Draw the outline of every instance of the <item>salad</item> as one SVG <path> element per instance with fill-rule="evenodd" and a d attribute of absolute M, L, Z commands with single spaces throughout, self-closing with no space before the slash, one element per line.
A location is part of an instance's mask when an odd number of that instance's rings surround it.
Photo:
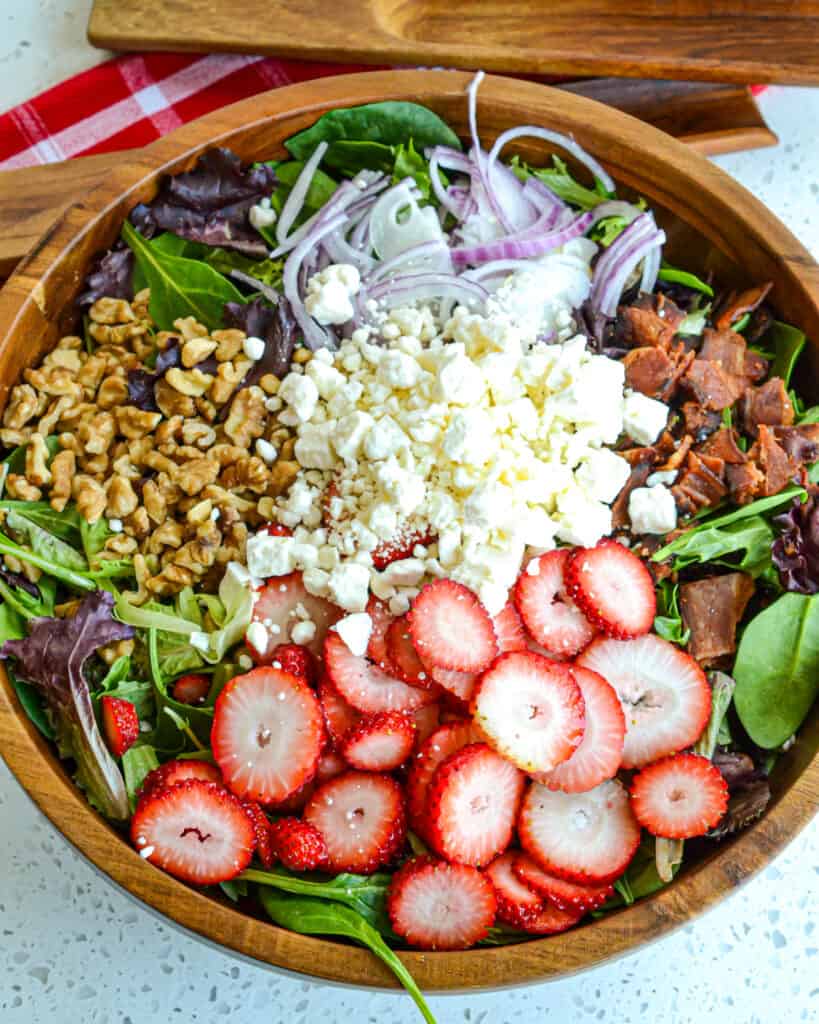
<path fill-rule="evenodd" d="M 819 688 L 819 407 L 808 408 L 790 382 L 806 337 L 774 316 L 767 282 L 738 294 L 663 259 L 664 234 L 644 200 L 619 198 L 609 174 L 571 139 L 540 126 L 513 128 L 482 149 L 476 118 L 479 74 L 468 91 L 471 137 L 465 143 L 430 109 L 395 101 L 332 111 L 285 142 L 288 158 L 246 166 L 228 150 L 206 152 L 193 170 L 165 180 L 153 202 L 134 208 L 115 246 L 96 260 L 80 297 L 82 324 L 11 389 L 0 432 L 5 449 L 0 500 L 0 652 L 23 709 L 69 764 L 87 798 L 151 864 L 224 900 L 254 900 L 279 926 L 361 942 L 391 967 L 430 1021 L 424 1000 L 394 949 L 452 950 L 555 934 L 669 885 L 684 860 L 759 818 L 770 799 L 769 773 L 806 718 Z M 505 155 L 507 146 L 529 136 L 561 151 L 539 167 Z"/>

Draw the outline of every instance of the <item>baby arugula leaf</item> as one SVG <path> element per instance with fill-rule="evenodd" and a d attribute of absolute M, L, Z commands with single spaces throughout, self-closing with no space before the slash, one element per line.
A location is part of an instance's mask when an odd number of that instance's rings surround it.
<path fill-rule="evenodd" d="M 38 526 L 64 541 L 75 546 L 79 545 L 81 526 L 83 522 L 74 505 L 70 504 L 60 513 L 55 512 L 50 503 L 45 501 L 35 502 L 30 502 L 15 500 L 1 500 L 0 505 L 0 510 L 18 513 L 31 521 Z"/>
<path fill-rule="evenodd" d="M 773 349 L 774 357 L 770 370 L 770 377 L 781 377 L 787 387 L 799 356 L 806 343 L 806 335 L 800 330 L 787 324 L 775 320 L 759 340 L 769 349 Z"/>
<path fill-rule="evenodd" d="M 275 891 L 267 886 L 259 890 L 259 897 L 266 912 L 276 924 L 300 934 L 334 935 L 348 938 L 366 947 L 390 969 L 401 983 L 418 1007 L 426 1024 L 437 1024 L 412 976 L 398 956 L 386 943 L 380 934 L 359 914 L 347 906 L 304 896 L 296 896 Z"/>

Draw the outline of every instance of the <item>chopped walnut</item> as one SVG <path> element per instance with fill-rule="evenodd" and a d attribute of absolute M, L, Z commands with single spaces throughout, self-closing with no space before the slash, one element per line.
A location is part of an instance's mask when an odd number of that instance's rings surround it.
<path fill-rule="evenodd" d="M 134 406 L 125 406 L 117 409 L 115 413 L 119 430 L 126 438 L 138 439 L 153 431 L 159 423 L 162 417 L 160 413 L 141 410 Z"/>
<path fill-rule="evenodd" d="M 183 394 L 174 388 L 163 378 L 156 382 L 154 389 L 155 400 L 158 407 L 167 418 L 177 415 L 187 418 L 194 416 L 196 411 L 196 405 L 191 397 Z"/>
<path fill-rule="evenodd" d="M 29 442 L 26 451 L 25 465 L 26 469 L 26 478 L 28 482 L 38 487 L 44 487 L 52 482 L 52 474 L 48 466 L 48 460 L 50 456 L 45 440 L 40 434 L 34 434 Z"/>
<path fill-rule="evenodd" d="M 260 388 L 253 386 L 240 390 L 231 404 L 229 415 L 224 427 L 225 434 L 233 441 L 235 445 L 244 449 L 250 449 L 253 441 L 262 436 L 266 424 L 267 414 L 264 403 L 264 394 Z"/>
<path fill-rule="evenodd" d="M 117 432 L 117 422 L 111 412 L 103 411 L 80 423 L 77 433 L 85 451 L 92 455 L 107 453 Z"/>
<path fill-rule="evenodd" d="M 107 483 L 107 501 L 106 512 L 109 518 L 115 518 L 124 519 L 135 511 L 139 503 L 139 499 L 133 489 L 131 482 L 126 477 L 115 475 Z"/>
<path fill-rule="evenodd" d="M 197 337 L 186 341 L 181 350 L 181 358 L 182 366 L 190 370 L 213 353 L 218 348 L 218 342 L 210 338 L 204 337 Z"/>
<path fill-rule="evenodd" d="M 167 371 L 165 378 L 166 382 L 177 391 L 186 396 L 197 397 L 204 395 L 210 386 L 213 379 L 212 375 L 204 373 L 199 369 L 184 370 L 174 367 Z"/>
<path fill-rule="evenodd" d="M 127 382 L 123 377 L 113 375 L 104 378 L 100 384 L 96 399 L 97 403 L 101 409 L 108 410 L 122 406 L 126 403 L 129 397 Z"/>
<path fill-rule="evenodd" d="M 88 523 L 93 524 L 101 518 L 105 510 L 107 499 L 105 491 L 101 484 L 90 476 L 84 474 L 80 474 L 74 477 L 72 488 L 74 498 L 79 512 Z"/>
<path fill-rule="evenodd" d="M 218 462 L 209 458 L 198 458 L 190 460 L 182 465 L 175 468 L 172 478 L 185 493 L 191 496 L 197 494 L 207 485 L 215 482 L 219 474 L 220 468 Z"/>
<path fill-rule="evenodd" d="M 32 385 L 24 384 L 13 388 L 10 395 L 10 400 L 4 412 L 3 419 L 3 424 L 7 427 L 18 430 L 27 424 L 38 412 L 39 404 L 37 393 Z"/>
<path fill-rule="evenodd" d="M 226 468 L 220 476 L 220 484 L 227 489 L 249 490 L 257 494 L 263 494 L 271 481 L 271 471 L 261 458 L 255 456 L 243 456 Z"/>
<path fill-rule="evenodd" d="M 62 512 L 71 496 L 73 478 L 76 471 L 76 461 L 74 452 L 70 450 L 62 450 L 55 455 L 50 466 L 52 478 L 50 494 L 50 505 L 57 512 Z"/>
<path fill-rule="evenodd" d="M 89 319 L 93 322 L 108 325 L 122 324 L 136 321 L 136 317 L 130 305 L 126 300 L 103 297 L 94 302 L 88 312 Z"/>
<path fill-rule="evenodd" d="M 231 361 L 242 352 L 245 335 L 242 331 L 235 329 L 222 330 L 214 331 L 210 337 L 219 344 L 215 351 L 216 359 L 220 362 L 224 362 Z"/>
<path fill-rule="evenodd" d="M 10 497 L 20 500 L 29 501 L 38 501 L 42 496 L 42 491 L 37 487 L 26 480 L 25 476 L 14 474 L 7 474 L 5 486 Z"/>

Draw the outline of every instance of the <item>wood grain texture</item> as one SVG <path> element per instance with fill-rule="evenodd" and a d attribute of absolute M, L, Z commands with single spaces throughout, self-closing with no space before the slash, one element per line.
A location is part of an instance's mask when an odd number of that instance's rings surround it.
<path fill-rule="evenodd" d="M 747 87 L 701 83 L 603 78 L 580 81 L 557 86 L 580 95 L 585 95 L 631 114 L 673 135 L 700 152 L 708 155 L 773 145 L 778 141 L 764 122 L 754 99 Z M 70 202 L 89 191 L 118 163 L 134 158 L 132 153 L 121 152 L 87 157 L 19 170 L 0 172 L 0 279 L 7 276 Z"/>
<path fill-rule="evenodd" d="M 629 4 L 611 0 L 459 0 L 347 0 L 341 8 L 324 0 L 281 0 L 272 6 L 265 0 L 243 0 L 240 17 L 234 2 L 216 0 L 204 5 L 194 0 L 95 0 L 87 34 L 93 45 L 116 50 L 180 50 L 258 53 L 312 60 L 456 66 L 522 73 L 689 78 L 743 83 L 772 81 L 811 84 L 819 81 L 819 0 L 630 0 Z"/>
<path fill-rule="evenodd" d="M 757 200 L 717 168 L 681 144 L 631 118 L 574 95 L 525 82 L 488 77 L 480 93 L 479 113 L 482 135 L 488 141 L 522 119 L 570 132 L 602 162 L 628 193 L 631 188 L 646 195 L 670 233 L 670 257 L 698 268 L 712 268 L 724 282 L 738 285 L 773 279 L 772 302 L 782 318 L 800 325 L 813 341 L 804 370 L 803 388 L 815 401 L 819 395 L 819 268 L 799 242 Z M 127 165 L 116 167 L 98 190 L 66 210 L 0 293 L 0 403 L 23 366 L 35 363 L 71 325 L 73 301 L 92 255 L 116 239 L 122 219 L 136 202 L 152 198 L 161 174 L 190 168 L 204 148 L 228 144 L 247 161 L 281 154 L 280 140 L 307 125 L 328 108 L 385 99 L 413 99 L 431 106 L 465 135 L 467 75 L 453 72 L 387 72 L 315 81 L 275 91 L 224 109 L 167 137 Z M 687 865 L 679 879 L 655 897 L 564 934 L 515 946 L 454 953 L 402 953 L 402 958 L 425 990 L 467 990 L 516 984 L 574 973 L 630 951 L 688 922 L 763 867 L 808 821 L 819 807 L 819 708 L 815 708 L 795 745 L 778 761 L 772 780 L 774 797 L 769 811 L 754 827 L 718 847 L 705 859 Z M 13 772 L 43 811 L 80 851 L 120 886 L 181 925 L 228 948 L 291 971 L 359 985 L 390 986 L 395 983 L 378 961 L 365 951 L 336 942 L 295 935 L 188 888 L 146 862 L 86 804 L 50 748 L 25 718 L 4 673 L 0 673 L 0 750 Z M 544 157 L 538 142 L 520 152 L 528 158 Z"/>

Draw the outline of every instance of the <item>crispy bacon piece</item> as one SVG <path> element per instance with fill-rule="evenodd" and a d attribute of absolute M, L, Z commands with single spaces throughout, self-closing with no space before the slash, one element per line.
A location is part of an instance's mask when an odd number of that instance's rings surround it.
<path fill-rule="evenodd" d="M 686 314 L 667 296 L 661 293 L 654 295 L 641 295 L 632 305 L 620 308 L 618 315 L 622 324 L 623 338 L 630 347 L 638 347 L 647 346 L 668 349 L 671 345 L 675 335 Z"/>
<path fill-rule="evenodd" d="M 718 330 L 724 330 L 730 328 L 732 324 L 738 321 L 744 314 L 752 312 L 763 302 L 772 287 L 772 281 L 761 285 L 755 286 L 739 293 L 731 292 L 727 299 L 721 306 L 715 325 Z"/>
<path fill-rule="evenodd" d="M 767 376 L 769 365 L 768 361 L 758 353 L 749 350 L 745 352 L 744 369 L 744 374 L 752 382 L 757 383 L 762 380 Z"/>
<path fill-rule="evenodd" d="M 740 406 L 740 417 L 745 432 L 756 437 L 760 425 L 775 426 L 789 426 L 793 424 L 794 416 L 794 409 L 785 387 L 784 381 L 777 376 L 758 387 L 749 386 L 745 389 Z"/>
<path fill-rule="evenodd" d="M 696 443 L 700 443 L 721 425 L 722 420 L 719 412 L 714 410 L 708 410 L 696 402 L 690 401 L 684 403 L 681 408 L 685 432 L 691 435 Z"/>
<path fill-rule="evenodd" d="M 703 455 L 692 451 L 688 453 L 685 467 L 678 481 L 671 489 L 680 512 L 687 515 L 693 515 L 702 508 L 714 505 L 727 493 L 728 489 L 725 479 L 725 464 L 723 460 L 712 456 Z"/>
<path fill-rule="evenodd" d="M 689 367 L 682 380 L 683 385 L 688 388 L 696 400 L 704 409 L 720 411 L 733 405 L 742 394 L 746 384 L 745 377 L 737 377 L 725 371 L 719 363 L 697 357 Z"/>
<path fill-rule="evenodd" d="M 631 473 L 612 506 L 612 524 L 615 529 L 624 527 L 629 524 L 628 507 L 630 493 L 636 488 L 643 486 L 659 459 L 656 449 L 652 447 L 630 449 L 619 453 L 629 461 L 631 468 Z"/>
<path fill-rule="evenodd" d="M 736 628 L 755 589 L 752 578 L 747 573 L 735 572 L 720 576 L 715 576 L 692 582 L 682 584 L 680 588 L 680 610 L 684 624 L 691 631 L 687 651 L 703 665 L 710 665 L 736 650 Z"/>
<path fill-rule="evenodd" d="M 797 465 L 785 449 L 778 443 L 773 429 L 764 424 L 759 426 L 759 437 L 747 454 L 747 461 L 741 465 L 728 465 L 726 474 L 731 496 L 738 505 L 746 504 L 755 498 L 769 496 L 779 493 L 794 476 L 797 471 Z"/>
<path fill-rule="evenodd" d="M 819 460 L 819 423 L 810 423 L 797 426 L 774 426 L 774 435 L 779 443 L 794 462 L 800 465 L 811 464 Z"/>
<path fill-rule="evenodd" d="M 761 493 L 764 485 L 765 475 L 755 463 L 749 461 L 741 465 L 728 465 L 726 469 L 726 476 L 732 500 L 741 505 L 748 504 Z"/>
<path fill-rule="evenodd" d="M 629 387 L 650 397 L 669 403 L 677 389 L 678 382 L 695 358 L 694 352 L 686 352 L 684 345 L 679 344 L 667 349 L 654 346 L 645 346 L 630 350 L 623 359 L 626 373 L 626 381 Z"/>
<path fill-rule="evenodd" d="M 741 378 L 745 376 L 745 361 L 747 346 L 744 338 L 739 334 L 730 330 L 717 331 L 707 328 L 703 332 L 703 342 L 700 349 L 698 358 L 716 363 L 729 375 Z"/>
<path fill-rule="evenodd" d="M 738 465 L 744 463 L 747 458 L 746 453 L 739 448 L 737 441 L 738 436 L 734 430 L 726 427 L 722 427 L 707 438 L 698 449 L 701 454 L 720 458 L 724 463 Z"/>

